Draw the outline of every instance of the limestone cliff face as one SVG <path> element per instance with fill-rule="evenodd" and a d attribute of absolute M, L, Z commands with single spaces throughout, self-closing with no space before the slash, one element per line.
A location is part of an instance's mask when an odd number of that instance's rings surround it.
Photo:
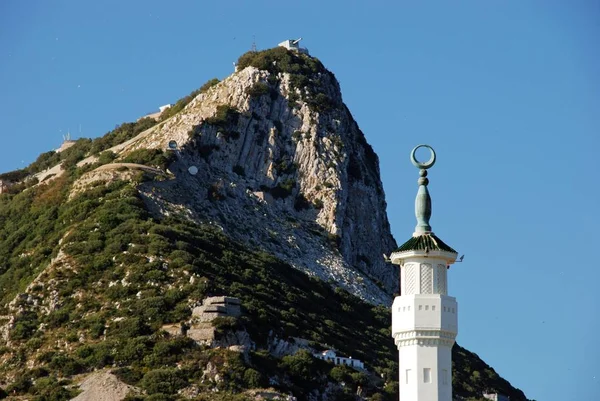
<path fill-rule="evenodd" d="M 301 84 L 312 85 L 312 89 L 298 85 L 298 76 L 284 72 L 267 72 L 250 66 L 235 73 L 206 92 L 197 96 L 184 110 L 118 149 L 122 155 L 140 148 L 167 148 L 170 141 L 177 142 L 176 160 L 169 168 L 177 179 L 143 184 L 141 188 L 152 210 L 159 214 L 186 213 L 193 219 L 218 225 L 228 234 L 248 245 L 274 253 L 299 269 L 333 282 L 372 302 L 387 303 L 397 284 L 397 274 L 392 266 L 385 263 L 382 255 L 390 252 L 396 245 L 390 233 L 384 193 L 379 172 L 378 159 L 343 102 L 338 84 L 333 74 L 323 69 Z M 192 166 L 199 170 L 196 174 L 189 173 Z"/>

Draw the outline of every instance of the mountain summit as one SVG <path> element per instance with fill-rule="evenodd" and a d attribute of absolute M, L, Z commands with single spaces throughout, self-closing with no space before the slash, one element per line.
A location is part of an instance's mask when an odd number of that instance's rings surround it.
<path fill-rule="evenodd" d="M 394 249 L 396 244 L 390 233 L 384 193 L 379 172 L 378 158 L 343 103 L 338 83 L 333 75 L 316 59 L 279 48 L 263 52 L 250 52 L 240 58 L 236 73 L 197 96 L 177 115 L 147 131 L 117 151 L 122 155 L 141 148 L 167 149 L 169 143 L 176 144 L 175 161 L 169 168 L 176 178 L 153 188 L 154 193 L 145 193 L 154 210 L 163 213 L 174 208 L 184 208 L 192 219 L 218 225 L 230 236 L 254 248 L 264 249 L 301 270 L 325 280 L 329 280 L 370 302 L 389 303 L 389 296 L 397 286 L 395 268 L 385 263 L 382 255 Z"/>
<path fill-rule="evenodd" d="M 382 259 L 397 246 L 390 233 L 377 157 L 342 101 L 338 81 L 316 58 L 283 48 L 242 54 L 235 73 L 221 82 L 213 79 L 171 107 L 118 128 L 97 139 L 79 139 L 42 155 L 26 169 L 0 174 L 0 399 L 75 400 L 246 400 L 269 399 L 304 400 L 397 400 L 398 355 L 391 339 L 389 304 L 398 282 L 397 272 Z M 454 345 L 454 395 L 476 399 L 485 392 L 509 395 L 513 401 L 527 399 L 473 353 Z"/>

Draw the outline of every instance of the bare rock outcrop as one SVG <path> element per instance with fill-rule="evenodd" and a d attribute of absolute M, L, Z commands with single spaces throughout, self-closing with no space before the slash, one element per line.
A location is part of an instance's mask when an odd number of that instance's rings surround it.
<path fill-rule="evenodd" d="M 287 340 L 278 338 L 275 336 L 269 338 L 268 345 L 268 349 L 270 354 L 276 357 L 280 358 L 287 355 L 292 355 L 296 354 L 300 350 L 306 350 L 314 354 L 315 349 L 310 346 L 310 342 L 305 339 L 295 337 Z"/>
<path fill-rule="evenodd" d="M 72 401 L 119 401 L 124 399 L 130 392 L 135 390 L 134 387 L 128 385 L 122 382 L 110 372 L 95 372 L 86 377 L 84 381 L 80 385 L 80 389 L 83 390 L 79 395 L 72 399 Z"/>
<path fill-rule="evenodd" d="M 339 85 L 332 74 L 325 70 L 317 75 L 319 90 L 328 100 L 326 106 L 318 107 L 302 98 L 302 90 L 293 85 L 293 76 L 287 73 L 270 73 L 250 66 L 229 77 L 205 93 L 200 94 L 175 116 L 116 149 L 123 155 L 140 148 L 167 148 L 171 141 L 177 142 L 176 160 L 169 168 L 176 179 L 144 184 L 141 189 L 151 210 L 159 214 L 183 213 L 193 220 L 217 225 L 236 240 L 274 254 L 306 273 L 331 281 L 370 302 L 387 304 L 397 283 L 397 272 L 384 261 L 382 254 L 390 252 L 396 244 L 390 232 L 377 157 L 342 101 Z M 268 93 L 258 96 L 252 92 L 256 85 L 268 88 Z M 193 166 L 194 174 L 188 169 Z"/>

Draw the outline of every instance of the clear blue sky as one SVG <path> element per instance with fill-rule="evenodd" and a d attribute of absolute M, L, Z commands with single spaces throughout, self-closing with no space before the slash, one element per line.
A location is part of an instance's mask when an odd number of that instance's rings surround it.
<path fill-rule="evenodd" d="M 596 1 L 368 1 L 97 1 L 39 1 L 4 0 L 0 2 L 0 172 L 26 166 L 42 152 L 56 148 L 69 128 L 74 136 L 95 137 L 185 95 L 212 77 L 223 78 L 232 72 L 232 62 L 251 47 L 253 34 L 259 49 L 272 47 L 284 39 L 302 36 L 304 45 L 338 76 L 346 103 L 379 156 L 393 234 L 400 243 L 410 236 L 414 227 L 413 205 L 418 174 L 407 158 L 411 148 L 420 143 L 429 143 L 438 151 L 438 163 L 430 172 L 434 232 L 467 256 L 450 270 L 450 290 L 460 303 L 459 343 L 480 355 L 510 382 L 538 401 L 600 400 L 600 317 L 600 266 L 598 259 L 600 211 L 599 159 L 600 131 L 600 3 Z"/>

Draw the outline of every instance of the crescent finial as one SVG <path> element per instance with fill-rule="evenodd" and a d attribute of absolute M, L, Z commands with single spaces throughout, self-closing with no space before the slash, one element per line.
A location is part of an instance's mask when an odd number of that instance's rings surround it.
<path fill-rule="evenodd" d="M 421 235 L 431 232 L 431 227 L 429 223 L 432 211 L 431 200 L 427 186 L 429 182 L 427 175 L 427 170 L 435 164 L 436 156 L 435 152 L 431 146 L 424 144 L 422 144 L 415 147 L 412 151 L 410 157 L 413 165 L 420 169 L 420 177 L 418 180 L 419 187 L 415 201 L 415 213 L 417 221 L 417 224 L 414 235 Z M 419 162 L 416 158 L 416 151 L 422 147 L 429 149 L 431 155 L 429 160 L 426 162 Z"/>
<path fill-rule="evenodd" d="M 435 163 L 436 159 L 436 154 L 434 150 L 430 145 L 422 144 L 415 147 L 412 151 L 410 156 L 412 164 L 416 167 L 420 169 L 428 169 L 432 167 Z M 416 158 L 416 151 L 423 147 L 429 149 L 431 155 L 429 160 L 425 163 L 419 162 Z"/>

